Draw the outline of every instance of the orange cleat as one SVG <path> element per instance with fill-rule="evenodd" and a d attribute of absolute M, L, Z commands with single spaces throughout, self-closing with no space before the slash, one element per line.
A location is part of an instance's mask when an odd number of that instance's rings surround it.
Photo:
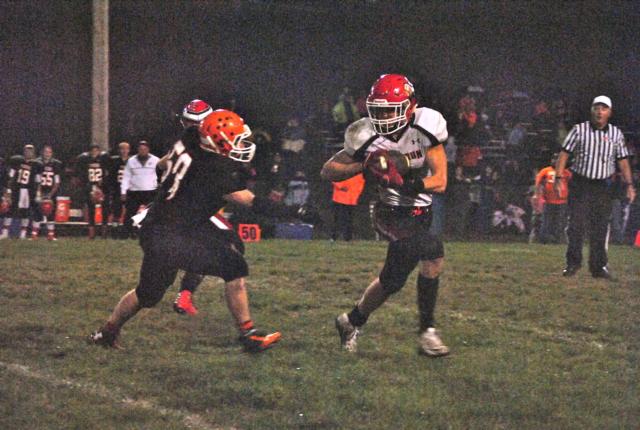
<path fill-rule="evenodd" d="M 184 290 L 179 292 L 173 304 L 174 311 L 180 314 L 196 315 L 198 312 L 192 301 L 192 294 L 189 290 Z"/>
<path fill-rule="evenodd" d="M 261 352 L 271 347 L 281 339 L 281 332 L 276 332 L 268 334 L 259 331 L 255 329 L 252 329 L 240 337 L 239 340 L 243 345 L 245 351 L 253 353 L 257 352 Z"/>

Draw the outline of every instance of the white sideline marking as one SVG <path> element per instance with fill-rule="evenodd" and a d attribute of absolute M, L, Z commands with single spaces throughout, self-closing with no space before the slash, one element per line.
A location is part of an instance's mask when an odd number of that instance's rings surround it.
<path fill-rule="evenodd" d="M 112 390 L 102 385 L 91 383 L 80 382 L 64 378 L 60 378 L 35 370 L 30 369 L 28 366 L 12 363 L 7 363 L 0 361 L 0 368 L 3 368 L 14 374 L 45 382 L 52 385 L 72 388 L 82 392 L 82 393 L 104 398 L 114 403 L 119 403 L 131 407 L 152 411 L 164 416 L 168 416 L 181 419 L 184 425 L 190 428 L 209 430 L 222 430 L 222 428 L 210 425 L 203 417 L 197 414 L 160 406 L 148 400 L 136 400 L 118 393 L 117 390 Z M 230 428 L 230 430 L 235 430 L 235 428 Z"/>

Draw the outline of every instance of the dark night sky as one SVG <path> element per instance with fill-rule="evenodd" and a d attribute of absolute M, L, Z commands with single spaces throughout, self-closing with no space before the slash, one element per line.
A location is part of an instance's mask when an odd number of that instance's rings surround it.
<path fill-rule="evenodd" d="M 171 113 L 196 96 L 219 105 L 234 94 L 250 125 L 278 125 L 291 113 L 310 113 L 324 96 L 333 101 L 344 84 L 363 90 L 382 72 L 401 72 L 412 76 L 419 88 L 432 89 L 434 93 L 422 94 L 424 101 L 453 106 L 453 91 L 466 84 L 480 83 L 489 90 L 524 89 L 540 95 L 561 93 L 587 111 L 590 98 L 602 92 L 612 96 L 617 119 L 635 127 L 640 104 L 640 44 L 636 34 L 640 24 L 640 3 L 634 2 L 525 2 L 462 2 L 364 1 L 357 2 L 303 1 L 272 2 L 256 1 L 111 1 L 110 21 L 111 39 L 111 143 L 141 131 L 154 138 L 171 129 Z M 17 1 L 0 3 L 0 155 L 7 155 L 29 141 L 34 144 L 55 143 L 63 154 L 81 152 L 90 141 L 91 1 Z"/>

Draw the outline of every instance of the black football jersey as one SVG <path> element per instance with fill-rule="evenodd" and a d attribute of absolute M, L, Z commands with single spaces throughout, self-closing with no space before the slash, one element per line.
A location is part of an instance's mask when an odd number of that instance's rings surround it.
<path fill-rule="evenodd" d="M 108 175 L 109 157 L 106 152 L 102 152 L 95 158 L 91 157 L 90 152 L 85 152 L 80 155 L 77 160 L 77 174 L 81 181 L 86 185 L 93 185 L 102 186 L 105 179 Z"/>
<path fill-rule="evenodd" d="M 43 193 L 48 194 L 52 189 L 55 183 L 61 181 L 62 171 L 62 162 L 54 158 L 47 161 L 40 157 L 36 160 L 41 164 L 40 183 Z"/>
<path fill-rule="evenodd" d="M 110 161 L 109 174 L 109 183 L 110 191 L 115 194 L 120 194 L 121 190 L 121 185 L 124 173 L 125 167 L 127 163 L 128 159 L 124 160 L 118 155 L 111 157 Z"/>
<path fill-rule="evenodd" d="M 21 155 L 17 155 L 10 158 L 10 174 L 13 178 L 13 191 L 17 191 L 19 189 L 28 189 L 34 192 L 38 183 L 41 169 L 41 164 L 35 159 L 27 160 Z"/>
<path fill-rule="evenodd" d="M 166 169 L 163 173 L 159 192 L 144 222 L 174 225 L 191 226 L 209 222 L 209 218 L 218 212 L 226 203 L 222 196 L 247 188 L 239 169 L 240 162 L 231 159 L 217 154 L 205 151 L 193 144 L 193 140 L 198 138 L 191 132 L 187 131 L 181 140 L 176 143 L 170 153 Z"/>

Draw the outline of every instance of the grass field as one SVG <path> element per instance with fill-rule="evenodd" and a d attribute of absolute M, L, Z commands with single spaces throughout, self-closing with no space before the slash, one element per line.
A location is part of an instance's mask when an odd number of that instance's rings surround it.
<path fill-rule="evenodd" d="M 254 357 L 243 353 L 235 342 L 236 334 L 217 279 L 207 279 L 195 298 L 201 314 L 193 318 L 176 315 L 171 309 L 175 286 L 156 308 L 144 311 L 123 330 L 123 352 L 86 345 L 85 336 L 102 323 L 122 293 L 136 284 L 141 252 L 134 242 L 69 239 L 55 243 L 10 241 L 0 242 L 0 429 L 182 429 L 187 428 L 298 429 L 640 429 L 640 250 L 624 247 L 610 248 L 611 268 L 619 281 L 593 280 L 584 269 L 574 279 L 561 278 L 564 247 L 520 244 L 447 243 L 447 270 L 443 276 L 437 315 L 444 339 L 453 351 L 444 359 L 429 359 L 417 354 L 415 273 L 405 288 L 369 319 L 355 356 L 341 352 L 333 324 L 335 315 L 348 309 L 381 265 L 385 252 L 384 243 L 368 242 L 343 243 L 279 241 L 274 240 L 248 245 L 247 254 L 251 266 L 250 289 L 254 318 L 262 327 L 282 330 L 284 339 L 275 349 Z"/>

